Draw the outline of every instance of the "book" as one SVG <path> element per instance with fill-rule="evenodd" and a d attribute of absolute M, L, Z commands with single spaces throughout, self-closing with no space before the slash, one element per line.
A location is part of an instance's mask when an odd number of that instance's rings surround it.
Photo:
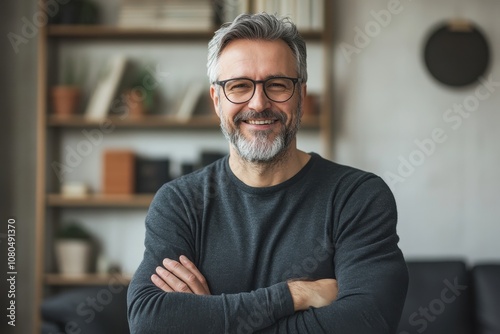
<path fill-rule="evenodd" d="M 121 56 L 115 56 L 110 59 L 101 72 L 97 83 L 85 111 L 85 118 L 93 120 L 101 120 L 106 117 L 111 107 L 113 99 L 114 98 L 119 84 L 121 80 L 125 69 L 126 61 L 125 57 Z"/>
<path fill-rule="evenodd" d="M 153 159 L 138 157 L 136 161 L 136 193 L 156 193 L 159 188 L 165 183 L 171 180 L 170 169 L 170 159 Z"/>
<path fill-rule="evenodd" d="M 254 10 L 256 13 L 260 13 L 265 11 L 265 0 L 255 0 L 254 3 Z"/>
<path fill-rule="evenodd" d="M 113 149 L 107 149 L 103 155 L 103 187 L 102 192 L 105 194 L 133 194 L 135 191 L 135 154 L 133 151 L 124 149 L 123 150 Z"/>
<path fill-rule="evenodd" d="M 279 5 L 279 9 L 278 13 L 282 16 L 286 16 L 291 18 L 294 22 L 295 20 L 295 0 L 281 0 Z"/>
<path fill-rule="evenodd" d="M 279 13 L 280 4 L 280 0 L 266 0 L 265 3 L 264 11 L 270 14 L 274 14 Z"/>
<path fill-rule="evenodd" d="M 239 14 L 243 13 L 247 13 L 249 10 L 249 0 L 219 0 L 222 4 L 222 12 L 223 17 L 221 23 L 233 21 Z"/>
<path fill-rule="evenodd" d="M 122 27 L 149 28 L 159 28 L 167 30 L 209 30 L 213 27 L 214 15 L 214 10 L 213 5 L 210 1 L 202 0 L 178 1 L 173 0 L 169 1 L 146 1 L 144 2 L 127 0 L 121 7 L 118 17 L 118 25 Z"/>
<path fill-rule="evenodd" d="M 311 0 L 311 29 L 317 31 L 322 31 L 324 28 L 324 0 Z"/>
<path fill-rule="evenodd" d="M 200 98 L 204 91 L 208 91 L 208 90 L 204 81 L 200 79 L 189 84 L 180 102 L 176 113 L 176 117 L 179 121 L 183 122 L 187 122 L 191 117 Z"/>
<path fill-rule="evenodd" d="M 298 29 L 302 31 L 311 29 L 311 1 L 309 0 L 297 0 L 295 5 L 296 5 L 296 14 L 295 22 L 297 26 Z"/>

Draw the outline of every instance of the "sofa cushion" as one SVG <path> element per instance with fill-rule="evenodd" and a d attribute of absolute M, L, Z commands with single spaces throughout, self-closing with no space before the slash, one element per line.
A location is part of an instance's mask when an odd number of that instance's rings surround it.
<path fill-rule="evenodd" d="M 98 286 L 72 289 L 55 295 L 45 299 L 42 304 L 41 308 L 43 320 L 59 327 L 61 333 L 90 333 L 95 334 L 124 333 L 129 333 L 126 301 L 127 287 L 123 286 L 115 286 L 110 284 L 109 286 Z"/>
<path fill-rule="evenodd" d="M 409 287 L 399 327 L 397 334 L 423 333 L 428 334 L 472 334 L 472 312 L 473 308 L 470 297 L 471 291 L 468 272 L 465 263 L 461 261 L 407 261 L 409 273 Z"/>
<path fill-rule="evenodd" d="M 500 334 L 500 264 L 496 264 L 485 265 L 476 265 L 472 270 L 474 293 L 476 312 L 476 334 Z"/>
<path fill-rule="evenodd" d="M 43 322 L 41 326 L 41 334 L 60 334 L 64 333 L 60 326 L 58 324 L 50 322 Z"/>

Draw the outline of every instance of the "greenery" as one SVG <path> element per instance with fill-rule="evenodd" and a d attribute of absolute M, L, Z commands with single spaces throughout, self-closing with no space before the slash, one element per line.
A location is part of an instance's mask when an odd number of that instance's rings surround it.
<path fill-rule="evenodd" d="M 85 77 L 88 71 L 88 67 L 86 61 L 81 60 L 79 61 L 71 57 L 67 57 L 67 58 L 63 60 L 61 68 L 60 77 L 60 81 L 59 79 L 61 85 L 70 86 L 83 86 L 85 79 Z"/>
<path fill-rule="evenodd" d="M 143 98 L 142 102 L 147 110 L 149 110 L 153 107 L 154 103 L 154 99 L 155 91 L 152 87 L 149 87 L 150 83 L 155 80 L 147 70 L 145 66 L 135 69 L 134 78 L 133 76 L 132 82 L 128 84 L 129 89 L 133 89 L 138 90 L 141 94 Z"/>
<path fill-rule="evenodd" d="M 74 222 L 73 222 L 64 226 L 60 229 L 56 235 L 56 238 L 61 239 L 71 239 L 86 240 L 90 240 L 92 236 L 83 228 L 78 224 Z"/>

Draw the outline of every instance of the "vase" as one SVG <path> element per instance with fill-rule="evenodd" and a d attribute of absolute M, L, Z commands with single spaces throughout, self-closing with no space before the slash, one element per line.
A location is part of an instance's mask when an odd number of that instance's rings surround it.
<path fill-rule="evenodd" d="M 89 272 L 90 263 L 92 247 L 90 242 L 86 240 L 61 239 L 56 241 L 55 247 L 57 264 L 60 273 L 64 275 L 82 275 Z"/>
<path fill-rule="evenodd" d="M 145 97 L 140 91 L 135 89 L 125 91 L 125 95 L 128 111 L 128 116 L 134 118 L 141 117 L 146 114 L 146 109 L 144 101 Z"/>
<path fill-rule="evenodd" d="M 79 106 L 81 98 L 81 91 L 80 87 L 76 86 L 56 86 L 51 88 L 52 107 L 55 115 L 62 117 L 68 117 L 77 113 Z"/>

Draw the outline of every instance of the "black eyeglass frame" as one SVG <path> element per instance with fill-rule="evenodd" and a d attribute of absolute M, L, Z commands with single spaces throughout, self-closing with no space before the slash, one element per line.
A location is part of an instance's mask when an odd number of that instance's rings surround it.
<path fill-rule="evenodd" d="M 246 103 L 252 99 L 254 95 L 256 90 L 257 84 L 263 84 L 263 89 L 264 93 L 268 99 L 276 103 L 282 103 L 286 102 L 292 98 L 295 93 L 295 88 L 297 83 L 302 83 L 302 78 L 295 78 L 283 76 L 277 76 L 275 77 L 271 77 L 264 80 L 255 80 L 248 78 L 235 78 L 224 80 L 218 81 L 214 81 L 213 84 L 216 84 L 222 87 L 224 94 L 228 101 L 234 104 L 242 104 Z M 228 97 L 226 93 L 225 88 L 226 83 L 234 80 L 247 80 L 253 82 L 253 91 L 249 99 L 245 101 L 241 102 L 234 102 Z M 281 101 L 277 101 L 269 97 L 265 88 L 265 83 L 274 79 L 287 79 L 292 81 L 293 85 L 293 91 L 289 98 L 285 100 Z"/>

